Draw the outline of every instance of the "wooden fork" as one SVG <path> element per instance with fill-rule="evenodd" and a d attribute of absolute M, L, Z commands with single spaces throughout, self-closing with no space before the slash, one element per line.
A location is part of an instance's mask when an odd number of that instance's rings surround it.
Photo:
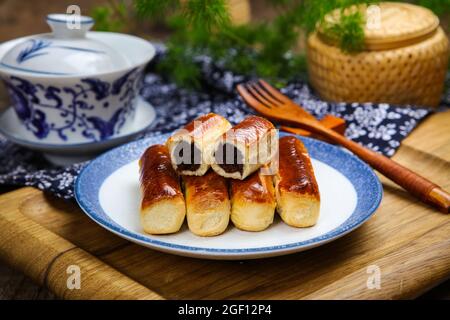
<path fill-rule="evenodd" d="M 346 148 L 384 175 L 423 201 L 434 205 L 444 212 L 449 214 L 450 200 L 450 194 L 432 182 L 396 162 L 380 154 L 366 148 L 325 127 L 315 118 L 287 97 L 262 80 L 253 83 L 241 84 L 236 87 L 238 91 L 248 105 L 267 118 L 277 122 L 302 128 L 321 136 Z"/>

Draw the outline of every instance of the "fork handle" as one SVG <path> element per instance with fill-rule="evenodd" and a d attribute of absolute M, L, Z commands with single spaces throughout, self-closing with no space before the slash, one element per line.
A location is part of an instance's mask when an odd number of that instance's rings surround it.
<path fill-rule="evenodd" d="M 449 213 L 450 201 L 450 194 L 432 182 L 387 157 L 368 149 L 353 141 L 346 138 L 327 128 L 318 126 L 314 124 L 309 125 L 303 122 L 292 120 L 300 127 L 314 132 L 347 148 L 382 174 L 408 191 L 413 195 L 425 202 L 430 203 L 439 208 L 442 212 Z"/>

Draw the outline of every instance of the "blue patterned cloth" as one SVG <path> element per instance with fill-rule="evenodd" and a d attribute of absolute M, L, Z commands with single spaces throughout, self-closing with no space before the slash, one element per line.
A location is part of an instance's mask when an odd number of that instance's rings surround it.
<path fill-rule="evenodd" d="M 237 83 L 249 80 L 246 76 L 236 74 L 222 68 L 208 57 L 198 57 L 197 62 L 201 66 L 203 90 L 193 91 L 179 88 L 152 71 L 154 66 L 163 55 L 164 47 L 158 46 L 158 56 L 149 67 L 141 94 L 147 100 L 155 107 L 157 113 L 156 124 L 138 138 L 173 131 L 201 114 L 213 112 L 223 115 L 235 124 L 253 111 L 236 95 L 235 88 Z M 319 119 L 328 113 L 344 118 L 347 122 L 346 136 L 351 139 L 388 156 L 392 156 L 402 141 L 431 111 L 425 108 L 418 108 L 411 106 L 398 107 L 387 104 L 330 103 L 318 99 L 307 84 L 301 81 L 291 81 L 282 91 Z M 11 185 L 33 186 L 62 198 L 69 199 L 73 198 L 73 186 L 77 175 L 86 163 L 75 164 L 64 168 L 52 166 L 38 153 L 15 145 L 0 136 L 0 184 Z M 443 103 L 450 102 L 448 94 Z"/>

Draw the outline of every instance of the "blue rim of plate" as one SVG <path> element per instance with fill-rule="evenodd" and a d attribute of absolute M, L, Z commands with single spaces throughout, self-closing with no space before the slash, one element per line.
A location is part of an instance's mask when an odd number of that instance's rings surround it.
<path fill-rule="evenodd" d="M 137 99 L 142 100 L 137 103 L 144 103 L 148 107 L 152 107 L 154 115 L 153 121 L 144 127 L 132 132 L 126 133 L 109 138 L 105 140 L 97 141 L 86 142 L 76 143 L 43 143 L 35 141 L 32 141 L 17 137 L 16 135 L 11 134 L 5 130 L 0 126 L 0 133 L 8 139 L 15 143 L 23 145 L 34 146 L 42 148 L 52 148 L 56 149 L 61 148 L 73 148 L 84 147 L 96 144 L 107 143 L 112 142 L 116 140 L 123 139 L 137 135 L 143 132 L 143 131 L 151 129 L 155 125 L 156 121 L 156 111 L 152 105 L 142 97 L 138 96 Z M 9 112 L 9 108 L 14 108 L 11 106 L 0 112 L 0 120 L 8 110 Z"/>
<path fill-rule="evenodd" d="M 206 253 L 212 255 L 223 255 L 256 254 L 280 252 L 292 249 L 308 248 L 322 244 L 338 238 L 357 228 L 371 217 L 380 204 L 383 193 L 381 182 L 371 168 L 353 154 L 341 148 L 315 139 L 298 136 L 308 149 L 311 157 L 328 165 L 340 172 L 351 182 L 356 191 L 357 197 L 357 204 L 351 216 L 343 223 L 334 229 L 320 236 L 303 241 L 287 244 L 253 248 L 231 249 L 196 247 L 169 243 L 160 240 L 152 239 L 144 235 L 127 230 L 112 220 L 104 211 L 99 202 L 99 191 L 105 179 L 118 169 L 127 164 L 138 159 L 146 148 L 151 145 L 164 143 L 169 134 L 164 134 L 151 137 L 129 143 L 111 150 L 101 155 L 89 163 L 80 173 L 75 182 L 75 197 L 80 207 L 89 217 L 102 226 L 137 243 L 147 243 L 162 249 L 173 250 L 189 253 Z M 280 137 L 287 135 L 293 135 L 280 132 Z"/>

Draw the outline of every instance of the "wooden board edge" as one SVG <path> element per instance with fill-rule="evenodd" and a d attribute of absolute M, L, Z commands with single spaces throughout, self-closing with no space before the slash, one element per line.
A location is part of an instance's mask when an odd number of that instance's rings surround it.
<path fill-rule="evenodd" d="M 21 213 L 19 209 L 23 200 L 41 191 L 37 190 L 30 192 L 30 188 L 23 188 L 8 193 L 0 197 L 0 249 L 0 258 L 13 268 L 22 272 L 38 284 L 46 287 L 60 298 L 69 299 L 163 299 L 160 295 L 143 286 L 72 243 L 50 231 Z"/>

